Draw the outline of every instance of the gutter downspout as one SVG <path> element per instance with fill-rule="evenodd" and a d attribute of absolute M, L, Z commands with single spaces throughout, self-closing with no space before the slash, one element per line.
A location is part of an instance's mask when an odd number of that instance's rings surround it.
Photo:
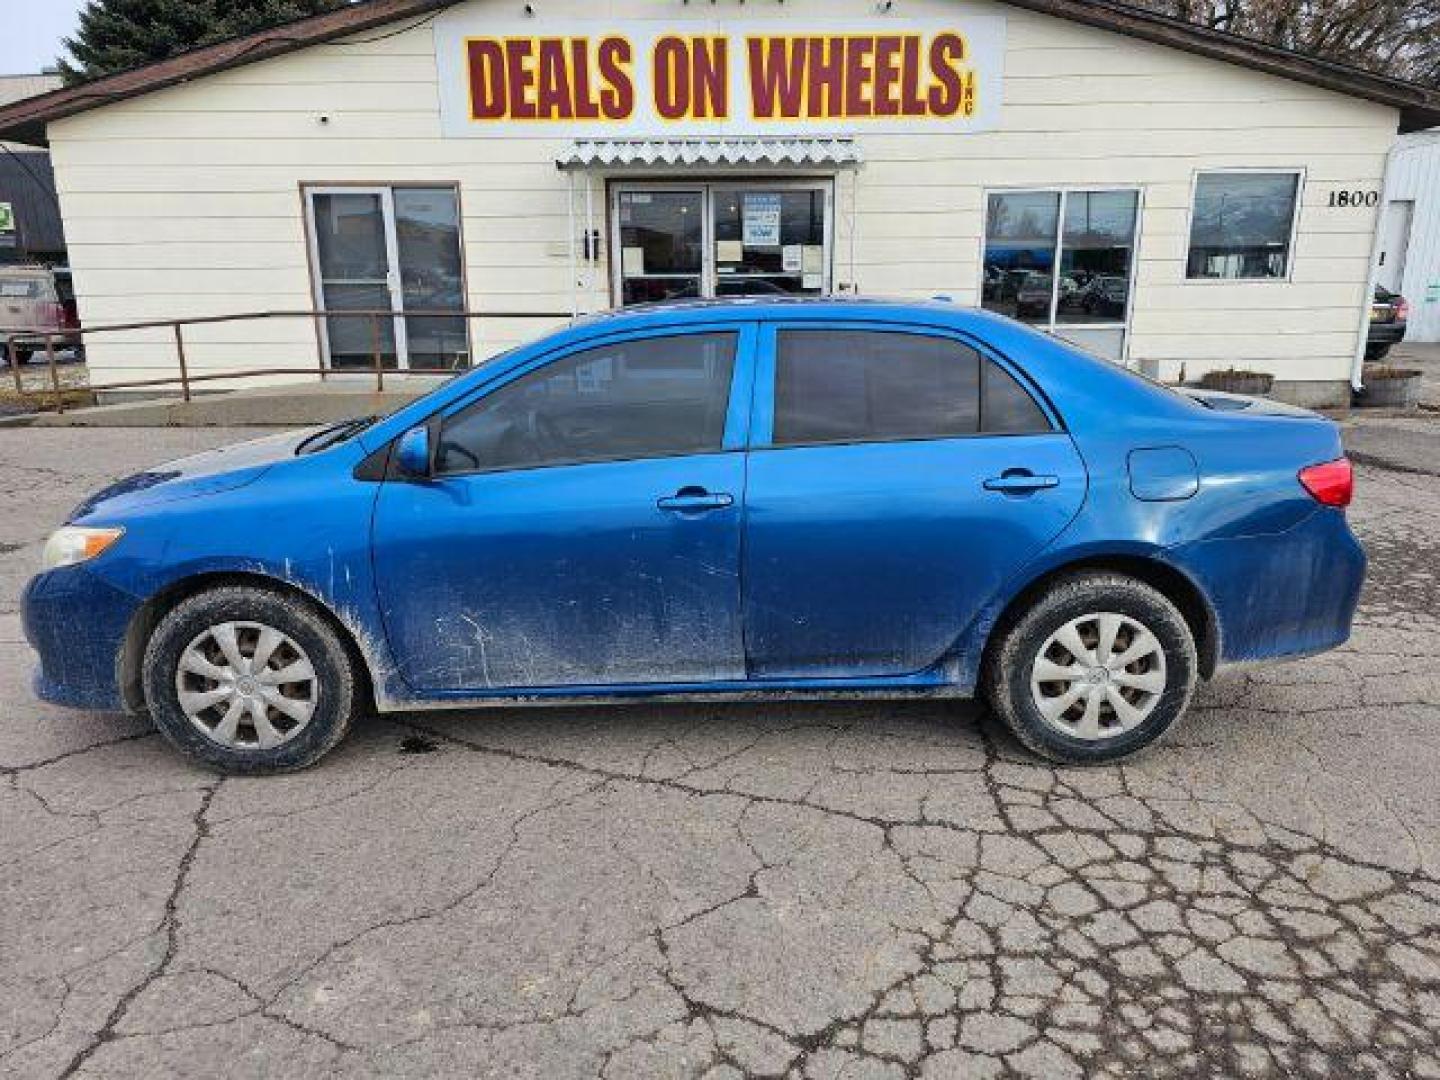
<path fill-rule="evenodd" d="M 1402 142 L 1403 137 L 1397 132 L 1397 137 L 1387 152 L 1383 168 L 1379 208 L 1374 228 L 1366 286 L 1361 305 L 1361 319 L 1351 366 L 1350 383 L 1352 391 L 1358 394 L 1364 391 L 1363 368 L 1369 330 L 1370 314 L 1378 273 L 1385 219 L 1388 212 L 1392 167 L 1396 154 L 1409 145 Z"/>

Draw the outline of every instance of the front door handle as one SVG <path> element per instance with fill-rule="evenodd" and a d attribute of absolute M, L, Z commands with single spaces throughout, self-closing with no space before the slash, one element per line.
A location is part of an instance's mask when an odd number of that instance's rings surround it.
<path fill-rule="evenodd" d="M 660 498 L 657 502 L 657 507 L 662 510 L 684 513 L 697 513 L 727 508 L 733 505 L 733 497 L 726 493 L 711 493 L 700 487 L 686 487 L 681 489 L 674 495 Z"/>
<path fill-rule="evenodd" d="M 984 489 L 1011 494 L 1025 494 L 1058 486 L 1059 478 L 1053 475 L 1038 475 L 1024 469 L 1009 469 L 1000 476 L 987 479 L 983 483 Z"/>

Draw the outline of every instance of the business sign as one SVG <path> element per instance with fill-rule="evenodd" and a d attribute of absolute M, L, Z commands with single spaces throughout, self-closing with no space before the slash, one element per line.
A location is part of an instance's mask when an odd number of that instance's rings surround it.
<path fill-rule="evenodd" d="M 653 138 L 985 130 L 998 121 L 1003 77 L 1005 19 L 995 16 L 958 16 L 940 23 L 880 17 L 865 24 L 810 23 L 788 18 L 686 22 L 566 20 L 551 27 L 537 18 L 498 24 L 461 6 L 436 22 L 442 127 L 448 137 L 527 137 Z"/>

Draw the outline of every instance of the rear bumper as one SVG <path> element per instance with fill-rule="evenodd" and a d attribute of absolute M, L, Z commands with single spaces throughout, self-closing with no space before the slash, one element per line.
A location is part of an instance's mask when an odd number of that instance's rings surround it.
<path fill-rule="evenodd" d="M 1219 626 L 1221 664 L 1299 657 L 1333 649 L 1348 640 L 1365 575 L 1367 557 L 1341 511 L 1318 507 L 1315 513 L 1285 533 L 1207 541 L 1172 550 L 1172 560 L 1196 580 L 1210 600 Z"/>
<path fill-rule="evenodd" d="M 119 659 L 128 628 L 142 602 L 93 576 L 80 567 L 68 567 L 38 575 L 27 585 L 21 601 L 22 622 L 26 638 L 41 658 L 33 679 L 34 693 L 43 700 L 58 705 L 97 711 L 123 711 L 118 672 Z"/>
<path fill-rule="evenodd" d="M 1405 337 L 1407 326 L 1405 322 L 1378 323 L 1372 322 L 1367 333 L 1367 344 L 1374 345 L 1391 345 L 1400 343 Z"/>

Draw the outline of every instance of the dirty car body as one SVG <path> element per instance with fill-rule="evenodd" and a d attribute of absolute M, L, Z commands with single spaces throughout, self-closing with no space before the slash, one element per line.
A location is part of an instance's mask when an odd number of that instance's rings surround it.
<path fill-rule="evenodd" d="M 1021 676 L 1041 713 L 1071 692 L 1094 711 L 1065 722 L 1118 731 L 1106 718 L 1130 715 L 1119 684 L 1155 685 L 1126 699 L 1178 704 L 1190 691 L 1162 683 L 1185 667 L 1206 678 L 1221 665 L 1311 654 L 1347 639 L 1365 563 L 1344 516 L 1302 473 L 1317 466 L 1345 470 L 1337 427 L 1301 409 L 1249 399 L 1187 395 L 1156 385 L 1006 319 L 944 303 L 703 301 L 589 318 L 461 376 L 390 417 L 321 436 L 288 433 L 195 456 L 122 481 L 86 501 L 70 526 L 111 531 L 103 553 L 43 572 L 27 588 L 24 626 L 41 659 L 35 685 L 44 700 L 88 709 L 156 711 L 147 696 L 146 649 L 170 612 L 208 589 L 268 590 L 295 598 L 329 625 L 357 670 L 366 705 L 385 710 L 677 696 L 974 694 L 1023 616 L 1064 582 L 1132 582 L 1184 617 L 1176 653 L 1106 670 L 1105 655 L 1134 654 L 1148 625 L 1142 611 L 1105 601 L 1089 624 L 1088 645 L 1050 645 Z M 266 666 L 252 653 L 226 680 L 175 678 L 224 706 L 242 667 Z M 1058 661 L 1076 685 L 1041 678 Z M 991 671 L 991 695 L 1011 673 Z"/>

